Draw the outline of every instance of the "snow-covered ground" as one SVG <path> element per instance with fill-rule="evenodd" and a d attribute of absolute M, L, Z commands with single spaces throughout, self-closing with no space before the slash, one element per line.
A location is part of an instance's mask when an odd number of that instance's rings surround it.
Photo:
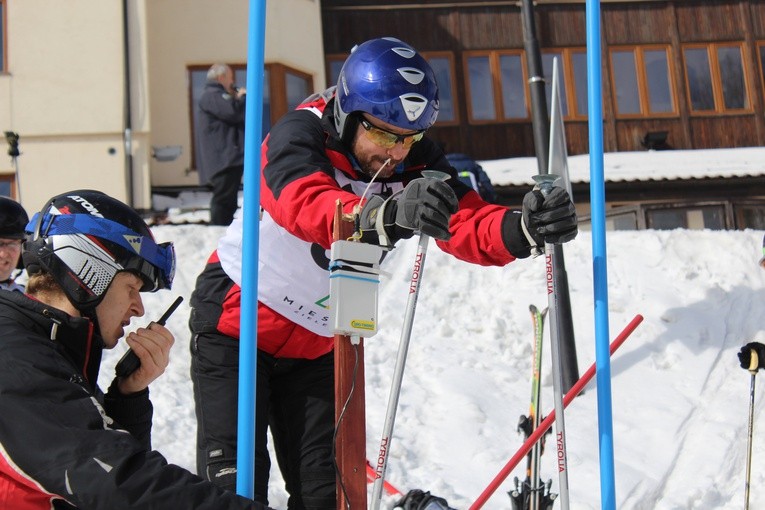
<path fill-rule="evenodd" d="M 737 509 L 743 507 L 750 375 L 738 366 L 737 351 L 749 340 L 765 341 L 765 270 L 758 267 L 763 231 L 665 231 L 611 232 L 607 233 L 607 267 L 610 338 L 614 337 L 639 313 L 646 319 L 611 360 L 616 508 L 622 509 Z M 524 441 L 516 429 L 519 416 L 528 413 L 533 335 L 528 305 L 546 306 L 544 257 L 517 261 L 503 268 L 473 266 L 446 255 L 431 242 L 426 261 L 388 464 L 388 480 L 402 491 L 417 487 L 446 498 L 453 507 L 467 510 Z M 177 294 L 187 298 L 167 324 L 177 337 L 169 371 L 151 386 L 155 411 L 154 446 L 172 462 L 194 470 L 195 420 L 189 370 L 188 300 L 197 277 L 224 228 L 183 224 L 153 227 L 159 241 L 175 241 L 179 265 L 173 290 L 145 295 L 147 317 L 134 321 L 136 327 L 158 317 Z M 383 265 L 391 274 L 380 286 L 379 334 L 365 341 L 368 458 L 375 458 L 380 440 L 417 240 L 399 244 Z M 597 387 L 593 381 L 565 412 L 571 509 L 601 509 Z M 591 232 L 583 231 L 565 249 L 580 374 L 595 360 Z M 765 383 L 757 390 L 752 471 L 751 508 L 765 508 Z M 549 335 L 545 334 L 542 409 L 546 415 L 553 407 Z M 509 509 L 513 476 L 524 477 L 522 462 L 483 508 Z M 273 469 L 271 505 L 286 509 L 286 497 L 277 469 Z M 100 382 L 107 385 L 124 345 L 106 355 Z M 559 489 L 553 457 L 548 453 L 542 459 L 542 478 L 553 480 L 553 493 Z"/>
<path fill-rule="evenodd" d="M 743 499 L 750 375 L 739 367 L 736 352 L 747 340 L 765 341 L 765 272 L 756 265 L 763 232 L 642 231 L 608 233 L 609 324 L 612 338 L 638 313 L 646 318 L 612 360 L 613 416 L 617 507 L 621 509 L 740 508 Z M 447 498 L 455 508 L 468 508 L 523 441 L 515 429 L 519 416 L 528 412 L 532 345 L 528 304 L 546 305 L 543 258 L 518 261 L 503 268 L 486 268 L 459 262 L 432 246 L 427 257 L 389 461 L 389 480 L 400 489 L 422 488 Z M 365 341 L 367 394 L 368 452 L 371 459 L 379 444 L 416 243 L 410 242 L 395 249 L 385 268 L 393 274 L 381 286 L 380 333 Z M 193 470 L 195 426 L 191 386 L 188 375 L 188 309 L 186 301 L 168 323 L 177 338 L 170 370 L 151 387 L 156 407 L 154 446 L 174 462 Z M 565 412 L 572 508 L 600 508 L 597 402 L 597 388 L 592 384 Z M 180 264 L 174 290 L 145 296 L 148 319 L 160 314 L 175 295 L 189 296 L 196 277 L 222 228 L 197 226 L 155 227 L 159 240 L 175 240 Z M 590 234 L 584 232 L 565 249 L 581 374 L 594 360 L 594 337 Z M 755 430 L 752 506 L 765 505 L 765 428 Z M 553 409 L 548 342 L 544 352 L 542 409 Z M 512 476 L 524 476 L 518 468 L 485 508 L 508 508 Z M 106 357 L 102 378 L 113 374 L 111 367 L 122 351 L 121 347 Z M 550 456 L 543 458 L 543 476 L 558 482 Z M 273 504 L 279 508 L 286 500 L 275 475 Z M 765 419 L 761 391 L 757 396 L 757 426 Z"/>

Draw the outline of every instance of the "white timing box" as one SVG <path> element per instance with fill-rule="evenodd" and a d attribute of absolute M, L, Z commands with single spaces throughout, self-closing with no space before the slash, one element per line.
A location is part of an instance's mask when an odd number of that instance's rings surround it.
<path fill-rule="evenodd" d="M 382 258 L 383 248 L 376 245 L 358 242 L 341 240 L 333 243 L 331 247 L 330 276 L 330 308 L 333 331 L 337 334 L 371 337 L 377 333 L 378 296 L 380 277 L 379 265 Z"/>

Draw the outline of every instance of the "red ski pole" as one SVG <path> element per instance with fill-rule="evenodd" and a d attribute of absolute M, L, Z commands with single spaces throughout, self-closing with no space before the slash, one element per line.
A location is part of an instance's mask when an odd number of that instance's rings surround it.
<path fill-rule="evenodd" d="M 555 412 L 553 409 L 527 439 L 515 454 L 500 471 L 468 510 L 475 510 L 480 509 L 506 478 L 531 449 L 533 446 L 552 425 L 555 419 Z M 563 399 L 563 407 L 567 407 L 589 382 L 595 374 L 597 366 L 593 363 L 589 368 L 571 388 Z M 642 321 L 643 317 L 638 314 L 632 320 L 612 342 L 609 350 L 611 356 L 618 349 Z"/>

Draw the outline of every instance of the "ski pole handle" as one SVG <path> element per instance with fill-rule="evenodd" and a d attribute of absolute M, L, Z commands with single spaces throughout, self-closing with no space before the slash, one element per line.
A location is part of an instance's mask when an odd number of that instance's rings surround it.
<path fill-rule="evenodd" d="M 554 174 L 540 174 L 532 176 L 532 177 L 535 182 L 539 185 L 540 192 L 545 196 L 549 195 L 553 188 L 554 184 L 560 177 Z"/>
<path fill-rule="evenodd" d="M 547 197 L 551 192 L 555 181 L 559 179 L 559 176 L 552 174 L 540 174 L 532 176 L 532 178 L 537 184 L 536 189 L 538 188 L 543 197 Z M 532 244 L 531 249 L 531 254 L 535 258 L 543 253 L 542 248 L 536 244 L 536 242 L 531 239 L 530 235 L 526 230 L 525 220 L 524 222 L 522 223 L 524 230 L 526 236 Z M 545 242 L 544 245 L 544 252 L 551 253 L 552 244 Z"/>
<path fill-rule="evenodd" d="M 756 351 L 753 347 L 751 350 L 750 364 L 748 369 L 753 375 L 757 373 L 759 365 L 759 361 L 758 356 Z"/>
<path fill-rule="evenodd" d="M 765 353 L 765 345 L 759 342 L 753 341 L 741 347 L 737 355 L 738 355 L 740 366 L 754 375 L 762 368 L 760 357 L 761 353 Z"/>

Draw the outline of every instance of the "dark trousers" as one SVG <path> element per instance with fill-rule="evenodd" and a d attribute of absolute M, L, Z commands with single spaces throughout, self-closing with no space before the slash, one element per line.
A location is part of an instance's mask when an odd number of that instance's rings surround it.
<path fill-rule="evenodd" d="M 238 193 L 243 174 L 243 165 L 236 165 L 220 171 L 210 178 L 210 186 L 212 190 L 212 196 L 210 204 L 210 224 L 215 225 L 228 226 L 232 221 L 237 208 Z"/>
<path fill-rule="evenodd" d="M 288 510 L 336 510 L 335 487 L 336 482 L 332 448 L 334 428 L 334 365 L 332 353 L 315 360 L 279 359 L 258 350 L 256 392 L 255 483 L 254 488 L 255 500 L 267 505 L 268 475 L 271 464 L 267 447 L 267 428 L 270 424 L 277 460 L 289 494 Z M 199 475 L 226 489 L 236 490 L 236 459 L 238 372 L 238 340 L 216 333 L 203 333 L 193 336 L 191 346 L 192 355 L 191 370 L 197 419 L 197 470 Z"/>

